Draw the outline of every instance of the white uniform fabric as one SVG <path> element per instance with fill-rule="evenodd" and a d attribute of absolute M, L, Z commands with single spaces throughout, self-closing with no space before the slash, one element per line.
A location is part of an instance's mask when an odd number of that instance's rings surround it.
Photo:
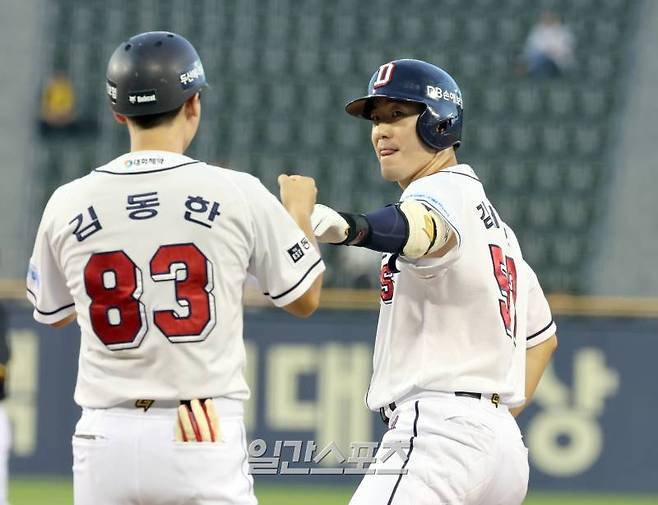
<path fill-rule="evenodd" d="M 129 153 L 58 189 L 47 204 L 36 238 L 27 279 L 29 299 L 34 305 L 34 318 L 41 323 L 54 323 L 75 312 L 82 333 L 75 400 L 84 410 L 73 439 L 75 505 L 177 504 L 184 505 L 254 505 L 256 501 L 247 471 L 247 454 L 241 404 L 250 394 L 242 372 L 245 366 L 242 296 L 247 273 L 251 273 L 276 306 L 284 306 L 301 296 L 325 268 L 319 254 L 277 199 L 256 178 L 165 151 Z M 178 400 L 215 397 L 223 441 L 217 444 L 174 442 L 174 425 Z M 150 406 L 147 410 L 135 408 L 134 404 Z"/>
<path fill-rule="evenodd" d="M 170 505 L 256 505 L 257 501 L 253 492 L 253 479 L 248 473 L 248 461 L 245 431 L 239 400 L 216 400 L 217 409 L 223 413 L 220 420 L 221 439 L 219 443 L 200 442 L 196 443 L 176 442 L 172 440 L 172 427 L 176 419 L 176 408 L 157 408 L 157 402 L 145 412 L 132 408 L 84 409 L 73 436 L 74 499 L 76 505 L 140 505 L 147 504 Z"/>
<path fill-rule="evenodd" d="M 549 307 L 534 272 L 523 259 L 516 237 L 496 212 L 474 172 L 468 165 L 458 165 L 410 183 L 400 200 L 412 198 L 423 202 L 442 215 L 452 228 L 457 244 L 442 258 L 422 258 L 415 261 L 383 255 L 381 275 L 381 304 L 373 361 L 373 377 L 365 400 L 371 410 L 382 408 L 390 419 L 388 432 L 384 435 L 374 470 L 405 470 L 405 475 L 365 475 L 350 505 L 382 504 L 393 505 L 520 505 L 526 495 L 528 480 L 528 459 L 519 428 L 507 408 L 524 402 L 526 349 L 550 338 L 556 330 Z M 391 441 L 408 443 L 408 453 L 381 461 Z M 455 396 L 466 391 L 472 396 Z"/>
<path fill-rule="evenodd" d="M 509 406 L 519 405 L 524 401 L 525 349 L 551 337 L 556 331 L 548 304 L 535 274 L 523 259 L 514 233 L 499 217 L 473 170 L 468 165 L 459 165 L 412 182 L 403 193 L 401 200 L 412 198 L 426 203 L 443 216 L 454 230 L 458 245 L 442 258 L 424 258 L 410 262 L 401 257 L 395 261 L 396 273 L 389 267 L 390 255 L 384 255 L 382 263 L 382 298 L 374 352 L 372 381 L 366 397 L 367 406 L 374 410 L 421 390 L 449 392 L 464 391 L 500 395 L 501 401 Z"/>
<path fill-rule="evenodd" d="M 277 199 L 254 176 L 201 163 L 171 152 L 139 152 L 127 154 L 56 190 L 45 209 L 37 235 L 28 275 L 28 299 L 35 305 L 34 318 L 43 324 L 58 321 L 75 311 L 82 335 L 75 401 L 83 407 L 102 408 L 137 399 L 182 399 L 220 397 L 247 400 L 249 392 L 243 376 L 244 363 L 242 289 L 248 272 L 254 275 L 276 306 L 288 305 L 306 291 L 325 267 L 319 255 Z"/>
<path fill-rule="evenodd" d="M 502 405 L 497 408 L 490 400 L 459 397 L 446 393 L 437 393 L 417 400 L 405 401 L 395 410 L 376 456 L 378 462 L 370 466 L 376 473 L 365 476 L 350 502 L 350 505 L 480 505 L 510 505 L 521 504 L 527 491 L 529 469 L 527 451 L 523 443 L 518 426 L 506 407 Z M 395 446 L 404 448 L 402 454 L 395 452 L 385 461 L 386 454 Z"/>

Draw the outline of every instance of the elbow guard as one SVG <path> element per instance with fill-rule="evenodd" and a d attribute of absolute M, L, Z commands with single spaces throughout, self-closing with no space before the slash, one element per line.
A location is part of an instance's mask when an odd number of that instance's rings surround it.
<path fill-rule="evenodd" d="M 443 217 L 416 200 L 411 199 L 403 201 L 400 205 L 400 209 L 409 223 L 409 235 L 401 253 L 408 258 L 416 259 L 435 252 L 442 248 L 449 240 L 451 229 Z"/>

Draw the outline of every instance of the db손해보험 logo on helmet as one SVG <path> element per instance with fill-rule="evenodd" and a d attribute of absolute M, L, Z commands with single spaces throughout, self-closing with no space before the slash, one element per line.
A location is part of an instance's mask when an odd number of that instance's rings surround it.
<path fill-rule="evenodd" d="M 434 100 L 438 100 L 442 99 L 448 101 L 450 101 L 458 106 L 463 107 L 463 101 L 460 93 L 455 91 L 443 90 L 441 87 L 428 85 L 426 87 L 426 93 L 428 97 Z"/>

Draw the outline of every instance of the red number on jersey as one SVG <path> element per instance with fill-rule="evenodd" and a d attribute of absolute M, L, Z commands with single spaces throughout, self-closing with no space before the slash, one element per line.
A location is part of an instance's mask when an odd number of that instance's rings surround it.
<path fill-rule="evenodd" d="M 387 262 L 386 264 L 382 265 L 380 272 L 380 279 L 381 291 L 380 295 L 381 299 L 384 303 L 388 303 L 392 300 L 394 293 L 394 286 L 393 273 Z"/>
<path fill-rule="evenodd" d="M 84 280 L 87 294 L 91 298 L 90 319 L 93 330 L 103 343 L 111 350 L 138 347 L 147 329 L 144 306 L 139 300 L 142 293 L 142 277 L 141 272 L 130 258 L 121 250 L 92 255 L 84 270 Z"/>
<path fill-rule="evenodd" d="M 489 246 L 494 270 L 494 274 L 503 299 L 499 300 L 500 312 L 504 327 L 507 334 L 516 344 L 516 316 L 515 312 L 516 296 L 517 292 L 516 288 L 517 276 L 516 267 L 513 258 L 504 255 L 501 247 L 496 245 L 490 244 Z"/>
<path fill-rule="evenodd" d="M 148 329 L 144 304 L 139 301 L 142 294 L 142 272 L 123 250 L 104 253 L 98 253 L 91 256 L 84 270 L 84 280 L 87 293 L 91 300 L 90 317 L 92 328 L 100 340 L 112 350 L 138 347 Z M 155 282 L 173 281 L 177 300 L 182 310 L 154 310 L 154 320 L 156 325 L 171 342 L 203 341 L 215 325 L 215 302 L 212 293 L 213 285 L 212 264 L 194 244 L 174 244 L 160 247 L 151 260 L 151 275 Z"/>
<path fill-rule="evenodd" d="M 151 260 L 150 265 L 151 275 L 155 282 L 166 281 L 174 281 L 176 300 L 184 310 L 158 310 L 154 312 L 154 323 L 171 342 L 197 341 L 204 340 L 215 325 L 214 298 L 211 293 L 213 288 L 212 265 L 194 244 L 176 244 L 172 245 L 161 246 Z M 185 315 L 178 312 L 185 312 Z"/>

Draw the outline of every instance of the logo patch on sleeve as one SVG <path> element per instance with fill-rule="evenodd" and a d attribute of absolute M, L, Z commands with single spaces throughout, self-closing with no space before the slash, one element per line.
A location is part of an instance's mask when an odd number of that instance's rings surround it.
<path fill-rule="evenodd" d="M 40 278 L 39 273 L 35 265 L 30 262 L 27 277 L 27 281 L 28 287 L 38 288 L 40 284 Z"/>
<path fill-rule="evenodd" d="M 287 250 L 287 252 L 293 262 L 296 263 L 300 261 L 304 257 L 305 253 L 304 248 L 303 241 L 295 244 Z"/>

